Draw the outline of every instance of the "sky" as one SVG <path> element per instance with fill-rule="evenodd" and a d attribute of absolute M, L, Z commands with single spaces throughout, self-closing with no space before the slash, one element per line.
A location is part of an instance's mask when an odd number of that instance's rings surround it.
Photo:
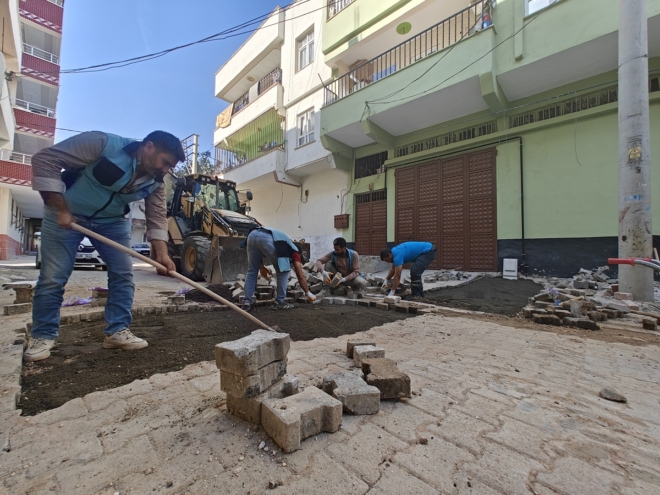
<path fill-rule="evenodd" d="M 80 131 L 98 130 L 140 139 L 155 129 L 166 130 L 182 139 L 194 133 L 200 134 L 200 152 L 212 148 L 216 116 L 229 104 L 214 96 L 214 74 L 249 35 L 195 45 L 154 60 L 103 72 L 84 74 L 61 74 L 57 112 L 57 127 Z M 290 1 L 261 0 L 115 0 L 108 2 L 97 0 L 65 0 L 61 69 L 72 69 L 139 56 L 204 38 L 271 11 L 280 3 L 284 5 Z M 71 132 L 57 130 L 56 142 L 71 136 Z"/>

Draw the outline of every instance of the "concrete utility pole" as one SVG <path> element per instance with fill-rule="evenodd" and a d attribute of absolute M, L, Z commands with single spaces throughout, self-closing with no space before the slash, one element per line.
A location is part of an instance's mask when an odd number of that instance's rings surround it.
<path fill-rule="evenodd" d="M 647 0 L 619 0 L 620 25 L 619 30 L 619 108 L 618 113 L 619 135 L 619 165 L 618 169 L 619 187 L 619 258 L 652 257 L 651 170 L 648 71 Z M 635 300 L 650 301 L 654 299 L 653 282 L 653 270 L 646 267 L 619 265 L 619 291 L 631 292 Z"/>

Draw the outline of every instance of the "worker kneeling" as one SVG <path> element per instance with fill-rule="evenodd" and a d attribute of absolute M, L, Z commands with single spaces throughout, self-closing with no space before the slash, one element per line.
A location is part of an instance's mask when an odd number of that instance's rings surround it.
<path fill-rule="evenodd" d="M 382 249 L 380 256 L 381 260 L 392 264 L 384 282 L 381 291 L 386 292 L 390 279 L 392 282 L 392 286 L 389 295 L 393 296 L 400 283 L 401 275 L 404 263 L 413 263 L 410 269 L 412 296 L 423 297 L 424 295 L 423 291 L 422 274 L 433 261 L 436 257 L 437 251 L 436 247 L 432 244 L 428 242 L 404 242 L 390 249 Z"/>
<path fill-rule="evenodd" d="M 295 307 L 285 301 L 288 281 L 292 266 L 301 287 L 305 292 L 308 301 L 312 302 L 317 299 L 309 290 L 302 268 L 302 261 L 298 249 L 286 234 L 276 229 L 262 227 L 251 231 L 248 236 L 246 244 L 248 260 L 248 270 L 245 283 L 245 294 L 242 310 L 251 311 L 254 293 L 256 289 L 258 275 L 263 265 L 267 264 L 275 266 L 277 285 L 274 309 L 290 309 Z"/>
<path fill-rule="evenodd" d="M 168 254 L 165 191 L 163 176 L 186 158 L 179 138 L 162 131 L 151 132 L 142 142 L 102 132 L 84 132 L 38 152 L 32 159 L 32 188 L 40 193 L 45 204 L 40 250 L 42 264 L 38 281 L 34 291 L 30 345 L 24 354 L 25 361 L 36 361 L 48 358 L 58 335 L 64 288 L 72 272 L 83 234 L 71 227 L 75 223 L 122 245 L 130 247 L 130 226 L 127 217 L 129 203 L 145 199 L 146 235 L 152 246 L 152 257 L 164 267 L 157 272 L 164 276 L 176 269 Z M 129 255 L 94 239 L 90 240 L 107 266 L 109 291 L 105 311 L 106 324 L 103 348 L 131 350 L 147 347 L 147 341 L 132 334 L 129 329 L 135 288 L 133 281 L 132 262 Z"/>
<path fill-rule="evenodd" d="M 357 252 L 347 248 L 346 240 L 341 237 L 337 237 L 333 242 L 334 251 L 331 252 L 318 259 L 315 264 L 316 271 L 322 273 L 324 281 L 328 286 L 331 283 L 333 274 L 339 273 L 342 277 L 339 284 L 350 287 L 356 291 L 364 290 L 368 284 L 366 280 L 360 276 L 360 267 L 359 256 Z"/>

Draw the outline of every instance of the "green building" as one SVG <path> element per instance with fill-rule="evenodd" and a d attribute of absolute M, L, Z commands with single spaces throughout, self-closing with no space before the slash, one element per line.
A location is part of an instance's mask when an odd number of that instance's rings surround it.
<path fill-rule="evenodd" d="M 516 258 L 534 272 L 568 276 L 580 269 L 606 264 L 607 257 L 617 255 L 618 171 L 618 0 L 501 0 L 495 1 L 349 0 L 328 2 L 322 40 L 325 63 L 333 69 L 333 81 L 325 86 L 325 99 L 321 114 L 321 139 L 337 165 L 350 173 L 347 209 L 349 220 L 344 236 L 360 254 L 378 254 L 383 247 L 410 240 L 428 240 L 438 245 L 437 267 L 479 271 L 501 270 L 503 258 Z M 660 0 L 648 0 L 649 92 L 653 165 L 660 163 Z M 660 219 L 660 172 L 653 171 L 654 218 Z M 660 222 L 656 220 L 652 234 L 660 236 Z"/>

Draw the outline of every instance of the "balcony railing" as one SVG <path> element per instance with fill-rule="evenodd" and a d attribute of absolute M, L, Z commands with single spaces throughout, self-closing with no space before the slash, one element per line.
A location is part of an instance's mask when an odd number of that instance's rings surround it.
<path fill-rule="evenodd" d="M 36 114 L 43 115 L 51 118 L 55 118 L 56 114 L 54 109 L 41 105 L 16 98 L 15 101 L 15 106 L 22 108 Z"/>
<path fill-rule="evenodd" d="M 234 104 L 232 115 L 235 115 L 249 105 L 269 89 L 277 84 L 282 84 L 282 72 L 281 68 L 276 68 L 264 77 L 257 83 L 251 87 L 249 91 L 238 99 Z"/>
<path fill-rule="evenodd" d="M 356 0 L 328 0 L 328 4 L 327 6 L 328 12 L 327 19 L 329 20 L 335 16 L 355 1 Z"/>
<path fill-rule="evenodd" d="M 0 150 L 0 160 L 13 162 L 22 164 L 31 165 L 31 161 L 32 155 L 15 152 L 11 150 Z"/>
<path fill-rule="evenodd" d="M 60 7 L 63 7 L 64 0 L 46 0 Z"/>
<path fill-rule="evenodd" d="M 225 140 L 215 148 L 216 169 L 220 174 L 233 170 L 273 151 L 283 149 L 285 134 L 284 125 L 285 119 L 278 114 L 276 110 L 272 109 L 250 123 Z"/>
<path fill-rule="evenodd" d="M 325 106 L 348 96 L 361 89 L 403 69 L 460 41 L 492 25 L 491 8 L 491 0 L 481 0 L 373 59 L 366 61 L 329 84 L 325 88 Z"/>
<path fill-rule="evenodd" d="M 51 53 L 41 49 L 33 46 L 23 42 L 23 49 L 24 53 L 26 53 L 51 63 L 59 65 L 59 57 Z"/>

